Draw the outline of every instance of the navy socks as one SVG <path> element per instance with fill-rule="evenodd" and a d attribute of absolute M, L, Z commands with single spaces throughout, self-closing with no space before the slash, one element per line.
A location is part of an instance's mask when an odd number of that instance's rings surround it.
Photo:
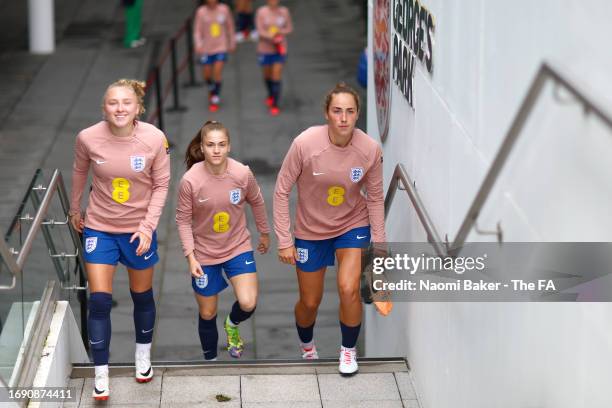
<path fill-rule="evenodd" d="M 95 365 L 104 365 L 108 364 L 109 356 L 109 347 L 111 336 L 111 322 L 110 315 L 112 304 L 112 294 L 103 292 L 95 292 L 90 294 L 88 309 L 89 307 L 88 325 L 89 339 L 92 357 Z M 155 319 L 155 305 L 153 297 L 153 292 L 150 290 L 140 293 L 131 292 L 132 298 L 134 302 L 134 321 L 136 333 L 136 343 L 147 344 L 152 342 L 152 338 Z"/>
<path fill-rule="evenodd" d="M 235 325 L 237 325 L 241 322 L 246 320 L 254 313 L 255 309 L 249 312 L 245 311 L 241 309 L 238 301 L 235 301 L 232 307 L 232 309 L 229 316 L 230 321 Z"/>
<path fill-rule="evenodd" d="M 272 94 L 272 81 L 268 79 L 266 79 L 265 81 L 267 92 L 268 90 L 268 96 L 270 97 L 274 96 Z"/>
<path fill-rule="evenodd" d="M 90 347 L 93 360 L 95 365 L 104 365 L 108 364 L 109 356 L 109 347 L 111 336 L 111 324 L 110 315 L 112 304 L 112 294 L 103 292 L 95 292 L 90 294 L 88 306 L 89 311 L 88 320 L 88 331 Z"/>
<path fill-rule="evenodd" d="M 342 346 L 348 348 L 354 348 L 355 346 L 360 332 L 361 324 L 352 327 L 348 326 L 341 322 L 340 322 L 342 337 Z"/>
<path fill-rule="evenodd" d="M 136 334 L 136 343 L 147 344 L 152 342 L 153 331 L 155 322 L 156 311 L 152 288 L 144 292 L 137 293 L 130 290 L 131 295 L 134 305 L 134 310 L 133 315 Z"/>
<path fill-rule="evenodd" d="M 281 87 L 281 81 L 270 81 L 270 88 L 271 92 L 270 92 L 273 99 L 273 106 L 278 106 L 279 101 L 280 97 Z"/>
<path fill-rule="evenodd" d="M 307 327 L 303 327 L 299 326 L 296 321 L 296 326 L 300 340 L 301 342 L 305 344 L 310 343 L 313 339 L 313 335 L 315 323 Z"/>
<path fill-rule="evenodd" d="M 204 355 L 205 360 L 209 360 L 213 359 L 217 357 L 218 333 L 216 324 L 216 320 L 217 316 L 215 315 L 212 319 L 208 320 L 203 319 L 198 313 L 199 322 L 198 327 L 198 331 L 201 344 Z"/>

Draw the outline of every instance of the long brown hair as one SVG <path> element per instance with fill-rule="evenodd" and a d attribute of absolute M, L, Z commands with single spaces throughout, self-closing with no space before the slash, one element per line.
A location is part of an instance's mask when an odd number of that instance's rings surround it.
<path fill-rule="evenodd" d="M 229 144 L 230 140 L 230 135 L 228 130 L 221 122 L 215 121 L 207 121 L 196 134 L 188 146 L 185 155 L 185 163 L 188 170 L 195 164 L 204 160 L 204 155 L 202 149 L 203 140 L 210 131 L 222 131 L 226 134 Z"/>

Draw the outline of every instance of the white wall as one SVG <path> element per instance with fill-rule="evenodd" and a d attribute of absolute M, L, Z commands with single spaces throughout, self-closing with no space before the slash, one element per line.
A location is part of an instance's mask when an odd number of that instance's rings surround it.
<path fill-rule="evenodd" d="M 89 359 L 84 347 L 77 324 L 68 301 L 57 301 L 48 334 L 45 342 L 40 363 L 32 387 L 67 387 L 72 369 L 73 363 L 88 363 Z M 28 408 L 49 407 L 60 407 L 62 402 L 52 401 L 29 403 Z M 80 389 L 72 390 L 80 393 Z"/>
<path fill-rule="evenodd" d="M 416 183 L 420 196 L 441 236 L 454 237 L 541 63 L 547 59 L 570 73 L 570 79 L 586 86 L 608 111 L 612 105 L 612 24 L 612 3 L 605 0 L 515 0 L 420 0 L 436 19 L 433 75 L 417 62 L 414 83 L 414 110 L 408 106 L 398 88 L 392 83 L 391 131 L 384 145 L 386 186 L 396 164 L 402 162 Z M 366 354 L 371 355 L 403 354 L 409 360 L 423 408 L 521 407 L 610 407 L 612 395 L 608 390 L 612 380 L 612 305 L 593 303 L 397 303 L 392 318 L 382 319 L 367 309 Z M 477 222 L 482 229 L 491 229 L 500 221 L 506 241 L 612 241 L 612 217 L 608 216 L 612 195 L 612 132 L 592 115 L 585 116 L 580 106 L 572 102 L 565 91 L 546 86 Z M 424 235 L 404 194 L 398 191 L 387 226 L 389 241 L 422 241 Z M 368 134 L 378 137 L 373 86 L 368 87 Z M 491 239 L 471 234 L 470 240 Z"/>

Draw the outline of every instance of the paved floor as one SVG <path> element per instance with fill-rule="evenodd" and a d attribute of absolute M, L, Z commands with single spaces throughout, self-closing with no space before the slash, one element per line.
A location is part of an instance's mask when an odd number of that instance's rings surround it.
<path fill-rule="evenodd" d="M 222 367 L 190 369 L 171 368 L 157 371 L 154 380 L 147 384 L 137 384 L 132 377 L 118 375 L 111 378 L 111 398 L 104 405 L 130 407 L 179 407 L 284 408 L 288 407 L 297 408 L 420 408 L 406 365 L 397 364 L 383 364 L 361 365 L 359 375 L 348 378 L 338 376 L 335 364 L 312 366 L 237 368 Z M 92 378 L 77 378 L 70 381 L 79 397 L 76 401 L 63 407 L 78 407 L 95 406 L 91 396 L 93 382 Z M 230 397 L 229 401 L 219 402 L 215 399 L 219 395 Z"/>
<path fill-rule="evenodd" d="M 183 113 L 166 113 L 166 134 L 175 146 L 172 156 L 173 178 L 168 201 L 158 228 L 161 260 L 156 271 L 154 287 L 158 309 L 158 319 L 152 358 L 159 361 L 201 359 L 201 352 L 196 331 L 196 309 L 174 222 L 176 187 L 183 172 L 182 157 L 186 145 L 203 123 L 213 117 L 224 122 L 232 133 L 232 156 L 251 165 L 262 187 L 269 210 L 276 173 L 293 137 L 308 126 L 324 122 L 321 106 L 324 93 L 339 79 L 354 84 L 358 57 L 366 42 L 362 2 L 355 0 L 285 0 L 294 17 L 295 31 L 289 39 L 289 60 L 284 74 L 282 116 L 269 118 L 262 103 L 265 95 L 253 43 L 241 44 L 225 69 L 222 110 L 213 116 L 207 112 L 204 87 L 182 89 L 182 104 L 189 108 Z M 149 40 L 145 47 L 129 50 L 121 48 L 123 12 L 119 2 L 56 0 L 57 51 L 49 56 L 32 56 L 26 52 L 26 9 L 22 2 L 0 0 L 0 20 L 6 29 L 0 45 L 0 190 L 0 230 L 5 231 L 36 168 L 61 170 L 69 187 L 74 138 L 79 130 L 100 120 L 100 100 L 106 85 L 119 77 L 146 78 L 152 62 L 158 60 L 170 36 L 177 31 L 197 2 L 184 0 L 147 0 L 144 4 L 144 34 Z M 297 354 L 292 308 L 297 295 L 294 270 L 278 263 L 274 254 L 257 257 L 260 282 L 260 296 L 256 315 L 241 328 L 247 344 L 246 358 L 295 358 Z M 133 336 L 132 309 L 125 270 L 121 267 L 115 275 L 113 295 L 118 304 L 112 315 L 113 332 L 111 350 L 111 362 L 133 361 Z M 0 297 L 0 317 L 13 301 L 39 299 L 45 280 L 56 278 L 42 239 L 38 239 L 26 266 L 25 277 L 17 289 Z M 327 277 L 325 298 L 317 321 L 316 337 L 321 356 L 337 356 L 339 340 L 334 271 L 330 270 Z M 233 300 L 229 290 L 221 296 L 219 315 L 225 317 Z M 76 307 L 74 292 L 65 291 L 64 295 Z M 20 238 L 17 232 L 10 241 L 18 247 Z M 0 271 L 0 285 L 7 280 L 7 273 Z M 359 123 L 364 129 L 364 116 Z"/>

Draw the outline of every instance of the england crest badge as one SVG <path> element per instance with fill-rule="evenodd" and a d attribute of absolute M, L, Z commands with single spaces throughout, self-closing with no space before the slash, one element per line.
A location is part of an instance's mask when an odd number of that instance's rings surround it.
<path fill-rule="evenodd" d="M 351 170 L 350 177 L 352 182 L 355 183 L 359 182 L 362 178 L 364 173 L 364 169 L 361 167 L 352 167 Z"/>
<path fill-rule="evenodd" d="M 237 204 L 240 202 L 241 198 L 241 190 L 239 189 L 234 189 L 229 192 L 230 198 L 230 202 L 233 204 Z"/>
<path fill-rule="evenodd" d="M 91 253 L 92 252 L 96 249 L 97 245 L 97 237 L 87 237 L 85 243 L 85 250 L 87 253 Z"/>
<path fill-rule="evenodd" d="M 204 273 L 201 277 L 195 278 L 195 283 L 198 288 L 203 289 L 207 287 L 208 283 L 208 277 L 206 273 Z"/>
<path fill-rule="evenodd" d="M 297 250 L 298 262 L 302 263 L 306 263 L 308 260 L 308 249 L 306 248 L 297 248 Z"/>
<path fill-rule="evenodd" d="M 145 168 L 145 156 L 143 155 L 139 155 L 137 156 L 130 156 L 130 162 L 132 170 L 136 172 L 142 172 Z"/>

